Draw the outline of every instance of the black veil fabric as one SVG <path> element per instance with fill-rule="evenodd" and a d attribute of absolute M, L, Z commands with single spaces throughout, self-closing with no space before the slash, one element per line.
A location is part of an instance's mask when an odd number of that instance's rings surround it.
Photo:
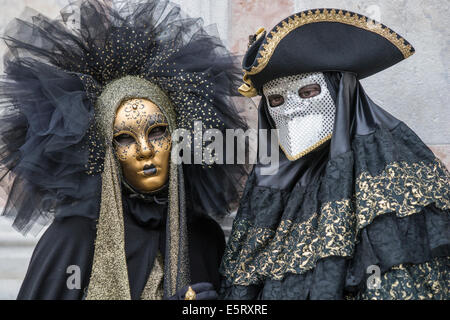
<path fill-rule="evenodd" d="M 1 86 L 1 113 L 0 117 L 1 143 L 1 185 L 6 195 L 3 211 L 3 215 L 14 218 L 14 227 L 25 234 L 35 226 L 35 231 L 39 231 L 39 226 L 44 226 L 56 215 L 87 215 L 91 218 L 95 218 L 98 211 L 101 179 L 99 175 L 90 177 L 86 173 L 89 156 L 89 150 L 84 142 L 86 133 L 94 116 L 92 105 L 87 102 L 87 97 L 80 79 L 59 69 L 40 62 L 27 59 L 23 61 L 8 61 L 5 68 L 6 78 Z M 75 212 L 70 207 L 77 207 Z"/>
<path fill-rule="evenodd" d="M 336 117 L 332 140 L 317 150 L 296 161 L 289 161 L 284 154 L 280 151 L 280 166 L 279 173 L 275 175 L 261 175 L 261 164 L 255 167 L 255 175 L 259 185 L 266 186 L 272 186 L 289 191 L 300 178 L 303 185 L 307 185 L 320 176 L 328 161 L 350 151 L 353 137 L 357 135 L 362 136 L 374 133 L 379 126 L 391 131 L 401 122 L 375 104 L 365 93 L 361 85 L 351 73 L 325 73 L 327 84 L 332 97 L 336 104 Z M 259 127 L 265 129 L 275 129 L 275 125 L 269 114 L 266 99 L 261 99 L 259 118 Z M 269 134 L 266 141 L 268 146 L 272 138 Z"/>
<path fill-rule="evenodd" d="M 275 175 L 261 175 L 261 169 L 268 166 L 260 163 L 255 166 L 247 182 L 222 263 L 221 272 L 224 277 L 221 294 L 224 299 L 343 299 L 366 290 L 367 268 L 376 264 L 386 276 L 387 288 L 395 282 L 386 271 L 397 265 L 433 263 L 444 271 L 429 279 L 425 289 L 418 285 L 402 293 L 416 299 L 433 292 L 432 285 L 436 288 L 435 297 L 446 298 L 444 289 L 448 276 L 450 245 L 450 213 L 449 174 L 446 168 L 412 130 L 378 106 L 368 97 L 354 74 L 334 72 L 324 74 L 336 105 L 336 115 L 332 139 L 297 161 L 289 161 L 280 150 L 279 169 Z M 275 128 L 267 110 L 266 100 L 263 96 L 259 108 L 259 128 Z M 389 291 L 379 294 L 378 298 L 392 298 Z"/>
<path fill-rule="evenodd" d="M 12 218 L 14 227 L 25 234 L 35 227 L 36 231 L 56 217 L 82 216 L 93 219 L 98 216 L 104 151 L 96 125 L 95 102 L 104 87 L 113 80 L 130 75 L 138 76 L 156 84 L 168 94 L 176 110 L 178 127 L 192 131 L 194 122 L 198 120 L 203 121 L 203 129 L 213 128 L 220 130 L 240 128 L 246 130 L 247 126 L 231 97 L 236 95 L 241 71 L 234 58 L 225 48 L 218 37 L 210 34 L 213 28 L 204 28 L 202 20 L 184 16 L 179 7 L 167 1 L 116 1 L 113 6 L 107 1 L 86 0 L 74 2 L 62 11 L 60 20 L 51 19 L 29 9 L 27 14 L 31 18 L 17 19 L 10 23 L 3 37 L 9 49 L 4 60 L 5 72 L 0 85 L 0 185 L 3 190 L 4 208 L 2 215 Z M 230 204 L 237 202 L 240 193 L 241 179 L 247 175 L 243 165 L 184 165 L 187 202 L 198 215 L 225 216 L 230 210 Z"/>

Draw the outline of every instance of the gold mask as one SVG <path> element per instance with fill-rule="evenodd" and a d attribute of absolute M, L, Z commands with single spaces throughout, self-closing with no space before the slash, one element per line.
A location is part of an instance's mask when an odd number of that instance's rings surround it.
<path fill-rule="evenodd" d="M 158 106 L 149 100 L 141 99 L 131 99 L 123 102 L 117 110 L 114 125 L 114 137 L 115 153 L 121 165 L 123 176 L 127 183 L 137 191 L 144 193 L 151 193 L 163 188 L 167 181 L 168 177 L 171 146 L 171 136 L 169 131 L 168 122 L 166 118 Z"/>

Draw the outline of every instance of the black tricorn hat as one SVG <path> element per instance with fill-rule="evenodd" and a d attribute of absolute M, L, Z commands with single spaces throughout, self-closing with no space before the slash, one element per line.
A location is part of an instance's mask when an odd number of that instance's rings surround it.
<path fill-rule="evenodd" d="M 254 37 L 243 59 L 244 79 L 245 84 L 238 90 L 245 96 L 251 97 L 261 94 L 262 87 L 266 82 L 277 78 L 301 73 L 335 71 L 350 72 L 356 74 L 358 79 L 362 79 L 388 68 L 414 54 L 414 48 L 404 39 L 386 26 L 367 17 L 356 13 L 338 9 L 313 9 L 292 15 L 279 23 L 266 35 L 265 29 L 260 29 Z"/>

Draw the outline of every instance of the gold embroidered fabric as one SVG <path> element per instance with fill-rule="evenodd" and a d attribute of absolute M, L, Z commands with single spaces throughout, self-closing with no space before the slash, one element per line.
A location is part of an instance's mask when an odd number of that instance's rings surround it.
<path fill-rule="evenodd" d="M 164 290 L 163 286 L 164 282 L 164 264 L 162 255 L 158 252 L 156 259 L 155 257 L 154 265 L 150 274 L 148 280 L 141 296 L 141 300 L 163 300 Z"/>
<path fill-rule="evenodd" d="M 315 213 L 306 221 L 298 223 L 290 220 L 282 220 L 276 230 L 254 226 L 248 218 L 236 218 L 224 258 L 222 268 L 226 277 L 235 285 L 248 285 L 257 283 L 266 277 L 280 281 L 286 273 L 300 274 L 314 268 L 318 259 L 332 256 L 351 257 L 360 230 L 367 226 L 378 216 L 392 212 L 396 213 L 397 217 L 405 217 L 421 212 L 424 207 L 431 204 L 442 210 L 450 209 L 449 172 L 437 158 L 433 163 L 422 162 L 414 163 L 400 162 L 389 164 L 379 175 L 373 176 L 364 171 L 356 180 L 356 191 L 354 199 L 346 199 L 326 203 L 321 206 L 320 213 Z"/>
<path fill-rule="evenodd" d="M 405 217 L 420 211 L 424 207 L 433 203 L 439 208 L 445 210 L 450 208 L 449 190 L 450 174 L 440 160 L 436 159 L 433 163 L 420 162 L 410 164 L 406 162 L 398 162 L 387 165 L 385 170 L 379 175 L 373 176 L 368 172 L 363 172 L 356 181 L 356 192 L 355 196 L 356 202 L 357 224 L 357 228 L 361 229 L 371 223 L 377 216 L 394 211 L 398 217 Z"/>
<path fill-rule="evenodd" d="M 350 256 L 353 248 L 355 219 L 350 208 L 351 204 L 349 200 L 345 200 L 326 204 L 323 208 L 320 216 L 315 212 L 306 222 L 296 223 L 290 220 L 282 220 L 276 230 L 251 226 L 248 220 L 239 221 L 233 227 L 233 231 L 227 252 L 236 252 L 241 242 L 253 244 L 249 246 L 244 245 L 235 261 L 231 255 L 224 256 L 226 274 L 228 279 L 232 280 L 235 285 L 245 285 L 252 284 L 265 277 L 269 277 L 275 280 L 282 280 L 286 273 L 301 273 L 314 268 L 318 259 L 334 255 L 341 256 Z"/>
<path fill-rule="evenodd" d="M 178 261 L 180 242 L 180 236 L 179 232 L 180 230 L 179 207 L 178 172 L 177 167 L 172 163 L 170 164 L 169 191 L 169 199 L 168 220 L 170 232 L 170 237 L 168 243 L 166 243 L 166 250 L 169 250 L 169 266 L 168 271 L 170 274 L 168 278 L 167 284 L 169 287 L 170 296 L 175 295 L 177 288 L 177 283 Z"/>
<path fill-rule="evenodd" d="M 100 212 L 97 228 L 97 236 L 95 241 L 95 245 L 93 263 L 88 290 L 87 300 L 130 300 L 131 296 L 130 292 L 125 250 L 124 225 L 120 183 L 118 179 L 119 175 L 111 147 L 108 147 L 105 154 L 104 171 L 102 175 L 102 188 Z"/>
<path fill-rule="evenodd" d="M 442 257 L 420 264 L 401 264 L 393 267 L 385 273 L 381 275 L 379 289 L 375 288 L 368 288 L 354 295 L 346 295 L 347 300 L 449 300 L 450 280 L 449 275 L 450 257 Z"/>
<path fill-rule="evenodd" d="M 113 125 L 116 110 L 124 100 L 135 98 L 147 99 L 158 105 L 168 120 L 170 133 L 176 129 L 175 112 L 167 95 L 156 85 L 142 78 L 127 76 L 109 83 L 97 101 L 98 130 L 104 138 L 106 150 L 102 180 L 101 202 L 93 262 L 87 297 L 88 300 L 127 300 L 131 299 L 125 251 L 124 236 L 124 227 L 120 180 L 121 178 L 120 166 L 112 151 Z M 187 266 L 178 264 L 178 258 L 180 254 L 180 241 L 185 240 L 180 237 L 181 226 L 179 214 L 180 203 L 179 199 L 180 190 L 184 185 L 178 183 L 178 166 L 170 163 L 169 172 L 169 197 L 168 220 L 170 237 L 167 241 L 168 259 L 165 263 L 166 267 L 167 293 L 169 297 L 176 293 L 177 288 L 182 287 L 189 282 Z M 147 281 L 146 291 L 143 292 L 143 297 L 159 297 L 160 291 L 153 292 L 150 288 L 160 272 L 155 269 L 156 274 L 151 274 L 152 278 Z"/>

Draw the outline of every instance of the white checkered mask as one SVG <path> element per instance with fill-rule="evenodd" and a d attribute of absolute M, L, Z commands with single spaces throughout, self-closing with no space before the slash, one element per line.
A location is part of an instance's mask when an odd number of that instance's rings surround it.
<path fill-rule="evenodd" d="M 325 142 L 329 140 L 333 131 L 336 108 L 327 86 L 323 73 L 307 73 L 297 75 L 284 77 L 272 80 L 263 86 L 263 92 L 268 104 L 268 110 L 279 132 L 278 138 L 280 146 L 289 160 L 293 161 L 298 159 L 317 148 Z"/>

